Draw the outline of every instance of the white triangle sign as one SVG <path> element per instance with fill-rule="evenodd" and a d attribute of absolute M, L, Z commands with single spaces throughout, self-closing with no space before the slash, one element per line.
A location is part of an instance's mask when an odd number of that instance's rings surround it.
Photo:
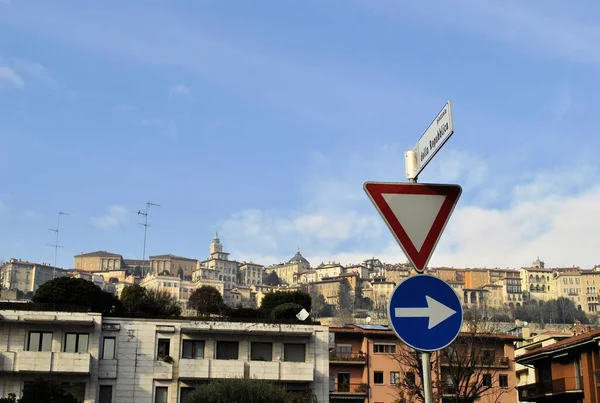
<path fill-rule="evenodd" d="M 409 259 L 418 272 L 424 271 L 429 260 L 462 191 L 461 187 L 457 185 L 390 183 L 367 182 L 364 186 L 366 192 Z"/>

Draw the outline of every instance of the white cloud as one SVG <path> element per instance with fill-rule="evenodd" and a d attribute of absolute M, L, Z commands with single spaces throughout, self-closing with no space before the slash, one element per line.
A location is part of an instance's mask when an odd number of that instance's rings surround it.
<path fill-rule="evenodd" d="M 496 183 L 494 176 L 490 175 L 483 159 L 479 158 L 481 166 L 486 171 L 484 180 L 459 166 L 454 159 L 462 161 L 466 154 L 461 151 L 449 151 L 438 167 L 450 167 L 446 170 L 447 180 L 464 185 L 470 182 L 470 186 L 464 186 L 463 195 L 431 260 L 431 265 L 462 267 L 521 267 L 529 264 L 539 255 L 550 266 L 565 266 L 578 265 L 588 268 L 600 263 L 600 254 L 597 241 L 598 221 L 600 214 L 600 185 L 595 170 L 587 166 L 571 167 L 569 171 L 543 172 L 518 179 L 506 188 Z M 338 181 L 325 177 L 308 185 L 319 204 L 308 199 L 296 211 L 246 210 L 231 216 L 219 225 L 223 236 L 230 242 L 228 246 L 238 259 L 250 259 L 268 264 L 290 259 L 298 245 L 312 264 L 318 264 L 322 261 L 339 261 L 343 263 L 357 263 L 374 256 L 389 262 L 405 262 L 406 258 L 362 190 L 362 178 L 356 176 Z M 505 203 L 481 203 L 482 195 L 500 193 Z M 336 194 L 341 189 L 348 189 L 353 195 L 339 203 Z M 374 165 L 386 166 L 389 161 L 385 159 Z M 374 167 L 364 174 L 369 175 L 380 168 Z"/>
<path fill-rule="evenodd" d="M 118 227 L 122 224 L 127 221 L 128 212 L 126 208 L 118 205 L 114 205 L 109 208 L 107 214 L 99 217 L 91 217 L 90 220 L 92 224 L 96 227 L 100 229 L 106 230 Z"/>
<path fill-rule="evenodd" d="M 57 89 L 57 84 L 55 80 L 44 66 L 38 62 L 28 60 L 20 59 L 14 59 L 13 64 L 16 69 L 24 74 L 36 79 L 42 82 L 52 89 Z"/>
<path fill-rule="evenodd" d="M 23 88 L 25 84 L 21 76 L 13 69 L 7 66 L 0 66 L 0 87 L 5 85 L 14 87 L 19 88 Z"/>
<path fill-rule="evenodd" d="M 169 89 L 169 98 L 172 99 L 177 98 L 190 99 L 192 95 L 191 90 L 186 86 L 182 84 L 176 84 Z"/>

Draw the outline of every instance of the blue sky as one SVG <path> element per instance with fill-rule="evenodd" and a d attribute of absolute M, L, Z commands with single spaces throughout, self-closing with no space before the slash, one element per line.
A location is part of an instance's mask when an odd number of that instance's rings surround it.
<path fill-rule="evenodd" d="M 597 114 L 600 62 L 600 5 L 590 0 L 569 4 L 558 1 L 400 1 L 386 0 L 280 1 L 137 1 L 119 2 L 0 0 L 0 228 L 0 259 L 15 258 L 53 262 L 53 233 L 58 211 L 69 212 L 61 221 L 59 265 L 69 267 L 75 253 L 106 249 L 133 258 L 141 258 L 143 233 L 136 213 L 149 199 L 162 207 L 151 210 L 148 254 L 172 253 L 203 259 L 216 229 L 234 259 L 274 263 L 291 256 L 299 245 L 312 264 L 330 260 L 351 263 L 375 255 L 389 262 L 406 260 L 361 189 L 365 180 L 404 181 L 403 153 L 412 146 L 447 99 L 453 102 L 455 134 L 420 177 L 422 182 L 460 183 L 464 194 L 431 262 L 435 265 L 503 267 L 527 265 L 539 255 L 549 266 L 600 265 L 597 247 L 599 202 Z"/>

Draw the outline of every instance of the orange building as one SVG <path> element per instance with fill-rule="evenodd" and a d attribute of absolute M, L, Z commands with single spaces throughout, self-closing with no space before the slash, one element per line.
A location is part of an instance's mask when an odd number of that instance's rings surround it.
<path fill-rule="evenodd" d="M 399 398 L 400 386 L 404 380 L 415 375 L 409 368 L 405 368 L 396 357 L 401 348 L 406 348 L 387 326 L 375 325 L 350 325 L 343 327 L 330 327 L 330 403 L 352 400 L 368 403 L 393 403 Z M 481 355 L 474 366 L 481 376 L 490 382 L 490 388 L 482 402 L 493 393 L 499 395 L 494 397 L 495 403 L 517 403 L 516 382 L 514 370 L 514 341 L 519 339 L 512 335 L 488 335 L 477 337 L 478 349 Z M 457 391 L 449 376 L 449 369 L 453 364 L 451 359 L 432 359 L 438 364 L 433 370 L 434 383 L 441 385 L 436 402 L 443 403 L 454 401 Z M 466 335 L 461 335 L 456 345 L 461 346 L 461 336 L 464 341 L 470 338 Z"/>
<path fill-rule="evenodd" d="M 516 358 L 517 363 L 535 368 L 535 376 L 536 382 L 518 387 L 519 398 L 521 401 L 546 403 L 600 403 L 600 387 L 598 381 L 600 370 L 600 330 L 594 330 L 571 337 L 547 346 L 530 351 Z"/>

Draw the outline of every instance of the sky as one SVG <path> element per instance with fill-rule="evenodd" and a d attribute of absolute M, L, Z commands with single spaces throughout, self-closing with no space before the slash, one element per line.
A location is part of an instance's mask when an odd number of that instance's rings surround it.
<path fill-rule="evenodd" d="M 550 267 L 580 266 L 588 269 L 600 263 L 600 185 L 596 109 L 600 102 L 600 5 L 597 1 L 511 0 L 500 2 L 476 0 L 340 0 L 182 1 L 70 1 L 0 0 L 0 257 L 53 263 L 57 217 L 62 210 L 57 264 L 71 268 L 74 254 L 104 250 L 139 259 L 143 253 L 143 217 L 137 214 L 149 200 L 161 207 L 150 207 L 146 255 L 171 253 L 204 260 L 216 230 L 232 259 L 269 265 L 291 258 L 298 248 L 314 266 L 322 262 L 358 263 L 373 256 L 390 263 L 407 260 L 362 189 L 365 181 L 405 182 L 404 151 L 411 149 L 447 100 L 452 100 L 455 133 L 418 178 L 421 183 L 460 183 L 463 193 L 429 265 L 475 267 L 523 267 L 539 257 Z"/>

